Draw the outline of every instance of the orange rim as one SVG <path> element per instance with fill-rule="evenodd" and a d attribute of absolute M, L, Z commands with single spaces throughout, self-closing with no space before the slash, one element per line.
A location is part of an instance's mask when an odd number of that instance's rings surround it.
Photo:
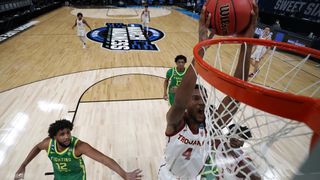
<path fill-rule="evenodd" d="M 217 89 L 229 96 L 251 106 L 269 113 L 297 121 L 306 123 L 315 133 L 320 134 L 320 99 L 297 95 L 285 92 L 282 92 L 258 86 L 234 77 L 222 72 L 206 63 L 198 53 L 199 49 L 205 46 L 219 43 L 226 44 L 237 44 L 246 42 L 248 44 L 271 46 L 275 46 L 279 49 L 291 51 L 304 55 L 308 55 L 309 54 L 314 57 L 320 59 L 320 52 L 314 49 L 283 43 L 268 40 L 264 40 L 249 38 L 219 38 L 202 41 L 194 47 L 193 53 L 196 60 L 195 67 L 199 75 Z"/>

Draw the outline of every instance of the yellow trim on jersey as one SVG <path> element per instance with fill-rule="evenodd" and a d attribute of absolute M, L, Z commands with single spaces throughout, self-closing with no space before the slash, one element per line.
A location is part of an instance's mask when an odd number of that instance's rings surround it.
<path fill-rule="evenodd" d="M 86 173 L 84 164 L 83 163 L 82 165 L 83 161 L 79 162 L 81 163 L 80 166 L 82 169 L 83 173 L 82 180 L 86 180 Z"/>
<path fill-rule="evenodd" d="M 74 144 L 73 147 L 72 153 L 74 158 L 76 159 L 80 159 L 81 157 L 82 156 L 77 157 L 75 154 L 75 148 L 77 143 L 79 139 L 77 139 Z"/>
<path fill-rule="evenodd" d="M 57 147 L 56 144 L 56 140 L 54 140 L 54 147 L 57 154 L 61 155 L 65 153 L 66 152 L 68 152 L 66 151 L 70 148 L 69 147 L 62 151 L 63 152 L 58 152 L 57 148 L 55 147 Z"/>
<path fill-rule="evenodd" d="M 170 68 L 172 69 L 172 73 L 169 79 L 170 81 L 171 79 L 172 78 L 174 74 L 175 68 L 173 67 L 174 68 Z"/>
<path fill-rule="evenodd" d="M 48 156 L 50 153 L 51 145 L 52 141 L 51 137 L 50 139 L 49 144 L 47 152 Z"/>
<path fill-rule="evenodd" d="M 177 69 L 178 68 L 174 67 L 174 71 L 180 76 L 184 75 L 186 72 L 187 68 L 184 68 L 184 71 L 180 74 Z"/>

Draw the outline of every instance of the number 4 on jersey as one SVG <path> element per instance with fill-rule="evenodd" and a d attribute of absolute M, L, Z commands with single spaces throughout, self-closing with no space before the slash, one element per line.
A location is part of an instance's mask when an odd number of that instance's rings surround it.
<path fill-rule="evenodd" d="M 192 156 L 192 151 L 193 149 L 192 148 L 188 148 L 187 150 L 183 152 L 182 156 L 184 156 L 186 160 L 190 160 L 191 154 Z"/>

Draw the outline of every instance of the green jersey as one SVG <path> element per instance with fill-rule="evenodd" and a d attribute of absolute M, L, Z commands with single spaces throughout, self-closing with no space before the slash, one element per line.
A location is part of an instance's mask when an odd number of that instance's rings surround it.
<path fill-rule="evenodd" d="M 78 140 L 77 138 L 72 136 L 70 146 L 67 148 L 62 152 L 58 152 L 57 149 L 57 144 L 56 140 L 52 139 L 50 141 L 48 149 L 48 156 L 52 163 L 54 171 L 54 180 L 86 180 L 86 176 L 85 167 L 83 160 L 81 156 L 79 157 L 75 156 L 75 154 L 74 150 Z"/>
<path fill-rule="evenodd" d="M 175 92 L 174 88 L 175 89 L 179 86 L 182 80 L 183 76 L 184 76 L 187 69 L 185 68 L 186 69 L 182 72 L 178 72 L 175 66 L 174 68 L 172 68 L 167 71 L 166 78 L 169 79 L 169 85 L 168 89 L 169 101 L 170 105 L 172 105 L 174 100 Z"/>

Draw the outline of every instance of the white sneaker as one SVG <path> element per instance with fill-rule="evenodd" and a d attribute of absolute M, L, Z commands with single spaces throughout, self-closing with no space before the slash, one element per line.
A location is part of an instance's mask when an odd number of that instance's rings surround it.
<path fill-rule="evenodd" d="M 85 49 L 86 48 L 86 44 L 83 44 L 83 48 Z"/>

